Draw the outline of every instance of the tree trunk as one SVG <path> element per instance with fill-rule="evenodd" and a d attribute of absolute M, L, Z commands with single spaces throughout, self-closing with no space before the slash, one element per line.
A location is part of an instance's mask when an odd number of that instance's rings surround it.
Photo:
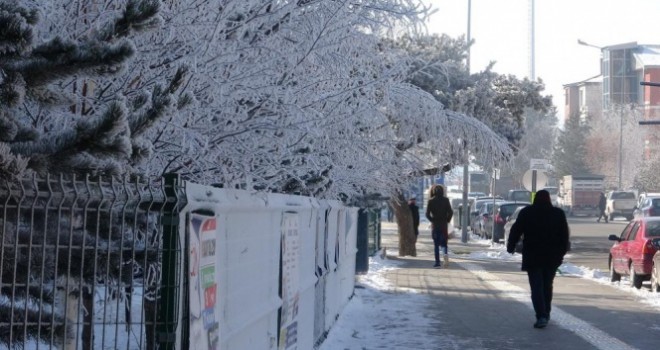
<path fill-rule="evenodd" d="M 402 257 L 405 256 L 416 256 L 416 239 L 413 228 L 413 222 L 411 213 L 406 200 L 401 192 L 397 191 L 396 195 L 390 199 L 390 204 L 393 209 L 398 228 L 399 248 L 399 252 L 398 256 Z"/>

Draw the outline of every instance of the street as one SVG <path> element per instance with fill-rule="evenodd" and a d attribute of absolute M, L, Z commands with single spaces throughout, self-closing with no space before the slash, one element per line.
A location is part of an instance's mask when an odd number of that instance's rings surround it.
<path fill-rule="evenodd" d="M 608 271 L 608 257 L 609 249 L 613 243 L 607 239 L 610 234 L 619 235 L 628 222 L 623 218 L 618 218 L 608 223 L 601 221 L 599 224 L 594 217 L 568 217 L 571 237 L 572 250 L 566 260 L 578 266 L 584 266 L 594 269 L 598 269 L 604 272 Z"/>
<path fill-rule="evenodd" d="M 604 276 L 608 271 L 608 250 L 612 243 L 606 238 L 611 234 L 619 234 L 628 222 L 622 219 L 607 223 L 597 223 L 595 218 L 569 218 L 573 250 L 566 257 L 563 267 L 569 273 L 557 274 L 550 327 L 541 331 L 532 328 L 534 317 L 529 298 L 529 288 L 526 274 L 520 270 L 520 261 L 511 259 L 500 244 L 492 245 L 487 241 L 474 239 L 465 244 L 457 238 L 450 239 L 451 264 L 448 268 L 432 269 L 433 253 L 428 227 L 421 228 L 417 245 L 418 257 L 397 257 L 397 244 L 396 225 L 389 223 L 383 223 L 383 245 L 387 250 L 388 259 L 396 260 L 401 268 L 386 272 L 387 279 L 403 293 L 412 290 L 432 296 L 431 303 L 426 307 L 425 316 L 443 324 L 433 336 L 439 340 L 451 338 L 451 344 L 442 348 L 470 349 L 658 349 L 657 333 L 660 328 L 660 305 L 657 293 L 650 292 L 649 283 L 645 282 L 641 290 L 628 287 L 626 277 L 619 283 L 610 283 Z M 582 276 L 570 273 L 570 269 L 594 270 L 592 276 Z"/>

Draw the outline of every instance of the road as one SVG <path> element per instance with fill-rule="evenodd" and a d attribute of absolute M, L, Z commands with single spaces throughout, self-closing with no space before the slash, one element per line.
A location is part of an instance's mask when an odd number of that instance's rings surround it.
<path fill-rule="evenodd" d="M 572 217 L 568 219 L 571 236 L 572 250 L 566 260 L 578 266 L 583 266 L 600 270 L 604 272 L 608 271 L 608 258 L 609 250 L 612 245 L 612 241 L 607 240 L 610 234 L 619 235 L 628 222 L 622 218 L 618 218 L 608 223 L 600 222 L 596 222 L 596 218 L 590 217 Z"/>
<path fill-rule="evenodd" d="M 434 318 L 442 327 L 428 336 L 438 338 L 438 348 L 468 350 L 484 349 L 497 350 L 537 349 L 588 350 L 659 349 L 656 335 L 660 329 L 660 313 L 656 302 L 649 304 L 649 298 L 656 299 L 650 291 L 650 284 L 645 282 L 640 292 L 624 283 L 616 284 L 572 275 L 559 274 L 555 280 L 551 325 L 541 333 L 532 328 L 533 313 L 529 299 L 529 287 L 526 274 L 520 270 L 520 262 L 515 260 L 500 259 L 501 247 L 490 247 L 479 241 L 462 243 L 457 237 L 450 240 L 452 262 L 448 268 L 431 269 L 433 253 L 429 230 L 425 226 L 419 233 L 417 257 L 395 257 L 398 238 L 395 225 L 389 224 L 383 235 L 383 244 L 389 257 L 399 260 L 401 268 L 389 270 L 385 275 L 402 293 L 412 291 L 433 296 L 431 305 L 423 305 L 424 314 Z M 608 252 L 612 242 L 607 239 L 610 234 L 619 235 L 628 222 L 622 219 L 607 223 L 597 223 L 594 218 L 569 218 L 573 249 L 565 260 L 575 266 L 596 269 L 607 274 Z M 485 256 L 484 252 L 493 248 L 493 255 Z M 440 343 L 449 337 L 451 344 Z M 406 347 L 424 350 L 429 347 Z"/>

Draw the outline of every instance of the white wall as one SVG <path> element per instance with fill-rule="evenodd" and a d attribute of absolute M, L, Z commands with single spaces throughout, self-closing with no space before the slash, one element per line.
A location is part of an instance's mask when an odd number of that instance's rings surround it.
<path fill-rule="evenodd" d="M 204 298 L 199 296 L 207 291 L 193 271 L 187 271 L 191 285 L 190 303 L 202 303 L 191 306 L 190 349 L 209 349 L 213 338 L 218 340 L 217 347 L 224 349 L 285 349 L 287 340 L 299 349 L 310 349 L 331 326 L 353 293 L 357 228 L 357 208 L 349 208 L 336 201 L 320 201 L 308 197 L 273 194 L 253 193 L 246 191 L 221 189 L 186 183 L 187 205 L 182 212 L 181 233 L 185 232 L 190 239 L 187 255 L 195 244 L 195 225 L 190 225 L 190 219 L 214 221 L 209 227 L 215 227 L 215 281 L 217 285 L 215 304 L 206 311 L 206 320 L 198 310 L 205 308 Z M 194 269 L 200 261 L 192 259 L 189 268 Z M 280 260 L 284 269 L 280 278 Z M 202 263 L 211 264 L 202 258 Z"/>

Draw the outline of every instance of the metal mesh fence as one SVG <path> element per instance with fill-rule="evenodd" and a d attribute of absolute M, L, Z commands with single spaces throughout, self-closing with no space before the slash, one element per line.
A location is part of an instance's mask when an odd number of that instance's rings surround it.
<path fill-rule="evenodd" d="M 0 335 L 0 348 L 53 349 L 156 349 L 175 348 L 174 335 L 179 309 L 177 293 L 181 291 L 180 271 L 182 254 L 177 231 L 178 211 L 185 197 L 177 183 L 164 178 L 153 180 L 115 180 L 66 178 L 32 178 L 21 181 L 0 183 Z"/>

